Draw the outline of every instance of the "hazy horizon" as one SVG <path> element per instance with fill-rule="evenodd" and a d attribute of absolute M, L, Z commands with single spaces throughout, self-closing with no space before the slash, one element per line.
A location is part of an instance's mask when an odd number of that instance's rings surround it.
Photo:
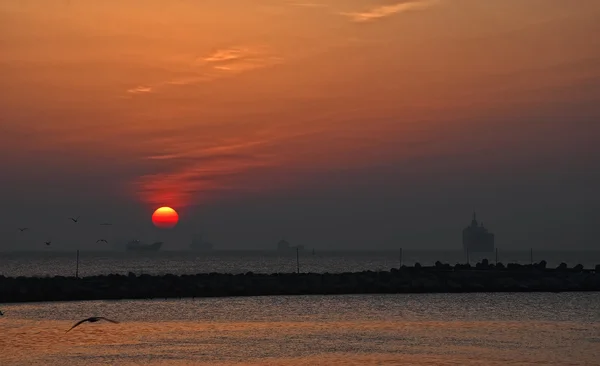
<path fill-rule="evenodd" d="M 375 253 L 392 254 L 396 259 L 399 255 L 400 248 L 402 249 L 404 254 L 409 253 L 466 253 L 462 248 L 417 248 L 408 246 L 394 248 L 380 248 L 370 249 L 365 247 L 361 248 L 336 248 L 324 249 L 309 247 L 304 248 L 301 252 L 302 256 L 312 255 L 312 250 L 315 249 L 315 255 L 330 254 Z M 252 248 L 242 247 L 234 247 L 222 248 L 218 247 L 208 250 L 198 250 L 187 247 L 185 243 L 179 243 L 175 247 L 165 246 L 160 251 L 154 252 L 143 252 L 140 258 L 144 258 L 145 255 L 160 256 L 160 253 L 194 253 L 200 256 L 210 256 L 214 254 L 225 253 L 266 253 L 292 257 L 296 255 L 295 250 L 285 251 L 280 251 L 276 247 L 270 246 Z M 34 253 L 39 252 L 43 254 L 66 254 L 71 255 L 78 250 L 82 253 L 126 253 L 125 248 L 116 248 L 107 246 L 103 248 L 82 245 L 78 248 L 66 247 L 68 248 L 50 248 L 47 250 L 40 250 L 39 247 L 31 247 L 0 249 L 1 253 Z M 534 255 L 537 253 L 600 253 L 600 249 L 593 248 L 591 249 L 548 249 L 534 250 Z M 527 259 L 532 248 L 508 249 L 498 247 L 499 253 L 516 253 L 526 255 Z M 478 252 L 473 255 L 491 260 L 494 260 L 494 252 Z M 545 260 L 545 258 L 539 256 L 535 258 L 536 261 Z M 132 256 L 140 254 L 137 252 L 132 252 Z M 442 260 L 443 263 L 443 257 L 436 260 Z"/>
<path fill-rule="evenodd" d="M 0 119 L 0 199 L 5 205 L 0 214 L 0 250 L 103 250 L 99 238 L 163 240 L 167 250 L 183 249 L 200 232 L 219 249 L 272 249 L 280 239 L 325 250 L 461 249 L 461 230 L 470 223 L 473 211 L 496 236 L 496 246 L 509 250 L 599 250 L 600 226 L 600 38 L 600 1 L 510 0 L 487 2 L 476 0 L 326 0 L 308 3 L 280 0 L 177 1 L 151 0 L 94 1 L 37 0 L 21 1 L 0 0 Z M 153 228 L 150 217 L 158 206 L 171 206 L 179 212 L 180 223 L 170 231 Z M 67 218 L 82 216 L 77 224 Z M 22 234 L 17 227 L 30 227 Z"/>

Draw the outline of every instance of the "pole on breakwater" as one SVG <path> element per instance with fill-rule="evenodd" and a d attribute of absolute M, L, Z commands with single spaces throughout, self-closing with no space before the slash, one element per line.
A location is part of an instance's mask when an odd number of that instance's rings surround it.
<path fill-rule="evenodd" d="M 76 272 L 75 277 L 78 278 L 79 276 L 78 277 L 79 261 L 79 250 L 77 250 L 76 255 Z"/>
<path fill-rule="evenodd" d="M 401 268 L 403 263 L 403 249 L 401 246 L 399 253 L 399 268 Z"/>
<path fill-rule="evenodd" d="M 299 247 L 296 247 L 297 267 L 297 271 L 298 275 L 300 273 L 300 269 L 299 254 Z"/>
<path fill-rule="evenodd" d="M 495 248 L 495 264 L 497 267 L 498 263 L 498 248 Z"/>
<path fill-rule="evenodd" d="M 533 250 L 534 249 L 530 248 L 530 264 L 533 265 Z"/>

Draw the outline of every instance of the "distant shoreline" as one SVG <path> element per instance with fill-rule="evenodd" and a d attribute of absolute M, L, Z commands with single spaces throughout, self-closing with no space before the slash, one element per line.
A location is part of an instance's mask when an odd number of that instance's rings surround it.
<path fill-rule="evenodd" d="M 435 266 L 426 267 L 416 266 L 377 272 L 369 271 L 328 274 L 310 273 L 241 274 L 207 273 L 192 275 L 119 275 L 115 274 L 86 277 L 82 278 L 57 276 L 53 277 L 0 277 L 0 303 L 136 299 L 290 295 L 433 293 L 502 292 L 551 292 L 600 291 L 600 264 L 593 269 L 585 269 L 580 265 L 570 269 L 564 265 L 554 269 L 545 269 L 545 262 L 532 265 L 509 264 L 496 266 L 485 261 L 474 266 L 460 265 L 451 266 L 437 262 Z"/>

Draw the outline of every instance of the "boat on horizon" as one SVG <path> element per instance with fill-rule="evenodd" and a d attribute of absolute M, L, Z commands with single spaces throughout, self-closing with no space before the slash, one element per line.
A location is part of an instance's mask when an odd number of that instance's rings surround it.
<path fill-rule="evenodd" d="M 190 249 L 196 251 L 209 251 L 213 249 L 213 244 L 203 239 L 202 235 L 200 235 L 192 241 L 190 245 Z"/>
<path fill-rule="evenodd" d="M 132 240 L 127 243 L 126 249 L 127 251 L 140 252 L 154 252 L 159 251 L 162 246 L 163 242 L 155 242 L 151 244 L 147 244 L 142 242 L 139 240 Z"/>

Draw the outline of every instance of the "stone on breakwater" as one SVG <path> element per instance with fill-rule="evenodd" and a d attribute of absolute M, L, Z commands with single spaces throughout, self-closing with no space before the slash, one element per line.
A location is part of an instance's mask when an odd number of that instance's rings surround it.
<path fill-rule="evenodd" d="M 546 269 L 546 262 L 530 265 L 509 264 L 505 267 L 500 263 L 496 265 L 484 261 L 473 266 L 458 264 L 454 266 L 437 262 L 434 267 L 416 266 L 377 272 L 369 271 L 331 274 L 299 273 L 256 274 L 251 272 L 236 275 L 215 273 L 177 276 L 170 274 L 159 276 L 143 274 L 138 276 L 131 272 L 126 275 L 104 275 L 81 278 L 69 277 L 19 277 L 15 278 L 0 276 L 0 303 L 18 302 L 166 298 L 230 296 L 325 294 L 408 293 L 441 292 L 572 291 L 600 291 L 600 264 L 593 270 L 585 270 L 580 264 L 571 269 L 562 263 L 557 269 Z"/>

